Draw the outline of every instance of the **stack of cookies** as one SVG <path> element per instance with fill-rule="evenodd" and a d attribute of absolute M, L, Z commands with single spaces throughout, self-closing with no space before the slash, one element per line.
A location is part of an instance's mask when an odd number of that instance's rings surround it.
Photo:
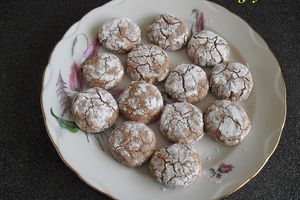
<path fill-rule="evenodd" d="M 245 110 L 237 103 L 248 98 L 253 86 L 253 80 L 248 67 L 241 63 L 229 61 L 230 53 L 230 45 L 221 37 L 212 31 L 206 30 L 194 34 L 189 38 L 189 28 L 183 21 L 172 15 L 164 14 L 159 16 L 148 26 L 147 33 L 148 41 L 152 44 L 141 44 L 141 30 L 138 25 L 128 18 L 115 18 L 101 25 L 98 36 L 103 47 L 114 53 L 127 53 L 127 59 L 123 64 L 116 55 L 100 51 L 85 62 L 82 68 L 84 80 L 89 89 L 80 92 L 75 95 L 72 102 L 72 112 L 76 123 L 82 130 L 88 133 L 97 133 L 105 130 L 114 125 L 120 112 L 127 121 L 122 123 L 112 131 L 109 140 L 109 147 L 114 158 L 124 165 L 131 167 L 139 167 L 150 159 L 150 173 L 161 183 L 172 188 L 178 188 L 190 185 L 201 175 L 202 168 L 199 154 L 189 146 L 202 138 L 205 132 L 217 141 L 229 146 L 234 146 L 241 142 L 248 133 L 251 127 L 250 121 Z M 194 64 L 182 64 L 170 70 L 170 60 L 166 51 L 175 51 L 187 46 L 187 53 Z M 157 140 L 154 132 L 146 125 L 160 119 L 160 129 L 162 134 L 174 144 L 160 149 L 156 149 Z M 125 71 L 131 77 L 132 81 L 122 93 L 117 101 L 107 90 L 117 86 L 121 81 Z M 210 91 L 218 100 L 208 107 L 204 114 L 200 109 L 193 104 L 201 102 Z M 164 91 L 173 99 L 175 103 L 164 105 L 164 100 L 160 90 L 154 85 L 164 81 Z M 212 68 L 209 77 L 202 67 Z"/>

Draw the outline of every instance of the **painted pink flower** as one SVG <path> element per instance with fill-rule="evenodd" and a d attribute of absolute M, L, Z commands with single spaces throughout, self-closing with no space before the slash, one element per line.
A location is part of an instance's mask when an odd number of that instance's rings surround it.
<path fill-rule="evenodd" d="M 205 26 L 205 20 L 204 13 L 202 12 L 198 9 L 194 9 L 193 8 L 192 13 L 195 17 L 194 31 L 197 33 L 202 32 L 200 31 L 204 30 Z"/>
<path fill-rule="evenodd" d="M 83 80 L 82 71 L 81 71 L 76 63 L 73 63 L 72 67 L 71 68 L 71 72 L 69 78 L 69 88 L 74 91 L 79 90 L 83 88 Z"/>
<path fill-rule="evenodd" d="M 220 163 L 217 170 L 213 169 L 215 168 L 210 168 L 211 176 L 210 176 L 211 178 L 216 177 L 217 179 L 221 179 L 223 175 L 223 174 L 231 172 L 233 170 L 234 166 L 230 164 Z"/>
<path fill-rule="evenodd" d="M 198 32 L 199 32 L 203 30 L 204 30 L 205 22 L 205 20 L 203 12 L 199 12 L 198 14 L 197 25 L 196 23 L 197 31 Z"/>
<path fill-rule="evenodd" d="M 97 37 L 94 42 L 90 45 L 88 47 L 84 52 L 83 55 L 83 61 L 84 61 L 91 57 L 91 56 L 95 55 L 96 51 L 97 53 L 100 47 L 100 42 L 98 38 L 99 37 Z"/>
<path fill-rule="evenodd" d="M 228 173 L 232 171 L 234 167 L 234 166 L 230 164 L 220 163 L 218 168 L 218 172 L 223 173 Z"/>

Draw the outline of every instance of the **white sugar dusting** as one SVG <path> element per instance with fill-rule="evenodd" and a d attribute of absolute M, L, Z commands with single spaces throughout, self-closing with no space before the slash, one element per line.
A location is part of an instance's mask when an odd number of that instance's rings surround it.
<path fill-rule="evenodd" d="M 156 152 L 152 158 L 150 164 L 150 170 L 157 179 L 160 182 L 171 188 L 175 188 L 184 187 L 193 183 L 196 179 L 201 173 L 201 165 L 198 154 L 192 150 L 185 146 L 177 143 L 170 146 L 166 148 L 163 148 Z"/>
<path fill-rule="evenodd" d="M 88 129 L 92 129 L 96 132 L 102 131 L 110 126 L 108 122 L 109 120 L 118 109 L 117 103 L 116 102 L 110 93 L 100 88 L 92 88 L 80 93 L 79 93 L 74 97 L 74 101 L 72 103 L 72 111 L 77 124 L 82 128 L 85 129 L 89 127 Z"/>
<path fill-rule="evenodd" d="M 114 51 L 121 52 L 125 52 L 130 51 L 133 47 L 141 42 L 141 31 L 137 24 L 136 24 L 129 19 L 127 18 L 115 18 L 103 24 L 100 28 L 98 36 L 101 43 L 107 48 Z"/>
<path fill-rule="evenodd" d="M 86 81 L 90 84 L 94 82 L 102 82 L 101 86 L 105 89 L 109 89 L 113 87 L 119 83 L 123 77 L 124 71 L 123 67 L 119 58 L 112 54 L 99 52 L 97 56 L 97 60 L 94 62 L 86 62 L 86 63 L 83 67 L 83 75 Z"/>
<path fill-rule="evenodd" d="M 186 44 L 188 37 L 188 29 L 187 27 L 182 21 L 175 17 L 171 15 L 163 14 L 165 15 L 161 15 L 155 19 L 153 23 L 149 26 L 147 30 L 148 32 L 148 38 L 150 42 L 155 44 L 166 50 L 177 50 L 181 48 Z"/>
<path fill-rule="evenodd" d="M 113 131 L 109 139 L 110 144 L 113 152 L 117 157 L 128 165 L 137 166 L 148 160 L 148 159 L 153 153 L 156 146 L 156 138 L 154 132 L 148 127 L 142 123 L 139 122 L 129 121 L 124 122 L 118 127 Z"/>
<path fill-rule="evenodd" d="M 206 125 L 210 130 L 218 131 L 221 135 L 220 134 L 220 139 L 229 144 L 233 142 L 239 142 L 236 140 L 243 140 L 248 133 L 250 129 L 251 125 L 250 126 L 250 121 L 245 111 L 242 107 L 235 103 L 227 100 L 219 100 L 209 107 L 207 113 L 205 117 Z M 231 139 L 235 138 L 235 140 Z"/>
<path fill-rule="evenodd" d="M 143 80 L 151 83 L 155 82 L 159 82 L 165 79 L 169 72 L 169 60 L 167 54 L 160 48 L 154 45 L 148 44 L 143 44 L 145 45 L 140 45 L 129 53 L 126 63 L 130 76 L 135 80 Z"/>
<path fill-rule="evenodd" d="M 210 83 L 211 89 L 213 94 L 219 98 L 224 99 L 229 99 L 233 101 L 238 101 L 245 100 L 249 95 L 252 89 L 253 85 L 252 77 L 250 72 L 248 68 L 244 65 L 239 63 L 228 62 L 230 63 L 216 65 L 213 69 L 210 78 Z"/>
<path fill-rule="evenodd" d="M 201 66 L 213 66 L 222 62 L 226 62 L 229 58 L 230 50 L 228 43 L 221 37 L 215 33 L 211 31 L 205 30 L 202 31 L 194 34 L 188 44 L 188 55 L 193 59 L 195 63 L 200 65 Z"/>
<path fill-rule="evenodd" d="M 196 107 L 186 102 L 177 102 L 179 103 L 170 104 L 166 105 L 162 114 L 160 122 L 160 127 L 163 133 L 171 140 L 176 142 L 193 143 L 201 139 L 204 133 L 203 130 L 203 117 L 201 111 Z"/>
<path fill-rule="evenodd" d="M 166 91 L 169 95 L 174 96 L 178 98 L 178 100 L 183 101 L 191 97 L 196 96 L 194 97 L 201 96 L 206 96 L 206 95 L 208 91 L 208 82 L 206 74 L 200 67 L 195 65 L 189 64 L 182 64 L 178 66 L 172 71 L 171 72 L 166 81 L 165 86 Z M 206 87 L 202 90 L 201 91 L 201 87 Z M 203 83 L 202 85 L 199 83 Z"/>
<path fill-rule="evenodd" d="M 119 104 L 121 109 L 125 111 L 131 110 L 131 114 L 136 115 L 144 116 L 148 114 L 153 111 L 159 111 L 163 106 L 163 99 L 161 95 L 159 90 L 153 85 L 145 82 L 139 81 L 135 82 L 132 82 L 124 92 L 121 96 L 120 99 Z"/>

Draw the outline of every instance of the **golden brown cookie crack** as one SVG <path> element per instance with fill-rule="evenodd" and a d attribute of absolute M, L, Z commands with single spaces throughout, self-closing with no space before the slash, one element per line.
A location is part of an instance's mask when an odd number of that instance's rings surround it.
<path fill-rule="evenodd" d="M 120 53 L 124 53 L 129 51 L 136 45 L 140 43 L 141 39 L 141 31 L 137 24 L 136 24 L 129 19 L 127 18 L 115 18 L 103 24 L 100 29 L 99 32 L 98 36 L 100 41 L 103 45 L 106 48 L 113 51 Z"/>
<path fill-rule="evenodd" d="M 100 88 L 91 88 L 87 90 L 77 93 L 74 97 L 72 101 L 72 113 L 75 121 L 79 128 L 88 133 L 93 133 L 100 132 L 108 128 L 114 124 L 117 118 L 119 112 L 118 109 L 117 104 L 111 94 L 105 90 Z"/>
<path fill-rule="evenodd" d="M 163 100 L 161 95 L 158 89 L 153 85 L 149 83 L 142 81 L 134 81 L 127 87 L 121 95 L 120 98 L 119 104 L 122 114 L 127 118 L 134 121 L 138 121 L 146 123 L 146 124 L 151 122 L 156 119 L 159 115 L 163 106 Z"/>
<path fill-rule="evenodd" d="M 188 29 L 186 25 L 180 20 L 174 16 L 165 14 L 158 16 L 150 26 L 149 26 L 147 31 L 150 42 L 155 44 L 166 50 L 177 50 L 181 48 L 186 44 L 188 36 Z"/>
<path fill-rule="evenodd" d="M 187 147 L 177 143 L 172 145 L 168 147 L 163 148 L 156 152 L 153 156 L 150 163 L 150 171 L 153 176 L 155 176 L 158 181 L 164 184 L 169 187 L 175 188 L 184 187 L 193 183 L 200 174 L 201 170 L 201 164 L 198 155 L 194 151 Z"/>
<path fill-rule="evenodd" d="M 191 103 L 196 102 L 200 100 L 206 96 L 209 87 L 207 78 L 205 72 L 199 67 L 195 65 L 185 64 L 181 64 L 183 65 L 180 65 L 172 71 L 171 72 L 165 84 L 165 88 L 167 93 L 173 98 L 179 101 L 183 101 L 185 100 Z"/>
<path fill-rule="evenodd" d="M 156 139 L 154 133 L 150 128 L 143 124 L 139 122 L 129 121 L 124 122 L 118 127 L 113 131 L 109 139 L 110 149 L 114 157 L 120 162 L 128 166 L 133 167 L 139 166 L 146 162 L 153 153 L 155 149 L 156 145 Z"/>
<path fill-rule="evenodd" d="M 206 68 L 209 64 L 209 62 L 213 62 L 222 63 L 224 61 L 224 57 L 223 55 L 218 48 L 222 45 L 224 45 L 226 46 L 227 44 L 219 42 L 218 43 L 219 37 L 220 36 L 216 36 L 212 38 L 206 37 L 194 37 L 193 35 L 193 38 L 198 39 L 206 39 L 206 43 L 201 45 L 204 45 L 202 46 L 210 45 L 210 49 L 202 49 L 196 48 L 192 43 L 191 46 L 195 52 L 196 54 L 199 50 L 201 54 L 204 52 L 208 52 L 210 55 L 210 60 L 207 60 L 206 65 L 205 64 Z M 221 60 L 217 62 L 216 58 L 214 57 L 212 52 L 215 50 L 219 55 L 220 59 Z M 202 62 L 200 61 L 201 57 L 198 57 L 198 63 Z M 209 44 L 213 44 L 211 45 Z"/>
<path fill-rule="evenodd" d="M 229 55 L 230 49 L 228 44 L 223 38 L 211 31 L 205 30 L 202 31 L 193 35 L 189 43 L 188 44 L 188 55 L 192 58 L 195 63 L 200 65 L 201 66 L 215 66 L 215 65 L 220 63 L 225 62 L 229 59 Z"/>
<path fill-rule="evenodd" d="M 101 95 L 100 95 L 99 91 L 96 91 L 97 95 L 98 94 L 100 101 L 107 105 L 109 107 L 113 110 L 116 111 L 116 109 L 107 102 L 103 100 Z M 93 105 L 93 102 L 92 103 Z"/>
<path fill-rule="evenodd" d="M 87 60 L 84 64 L 82 69 L 83 75 L 83 77 L 85 81 L 89 87 L 100 87 L 106 89 L 110 89 L 117 85 L 122 79 L 124 72 L 124 71 L 123 67 L 119 58 L 114 55 L 109 53 L 99 52 L 97 54 Z"/>
<path fill-rule="evenodd" d="M 252 89 L 253 85 L 252 77 L 250 72 L 247 67 L 239 63 L 233 63 L 230 62 L 222 64 L 216 65 L 211 74 L 210 81 L 210 86 L 213 94 L 217 97 L 223 99 L 229 99 L 233 101 L 238 101 L 245 100 L 249 95 Z"/>
<path fill-rule="evenodd" d="M 237 145 L 248 133 L 251 127 L 250 121 L 244 109 L 239 105 L 233 102 L 226 100 L 217 101 L 207 109 L 204 118 L 206 131 L 211 135 L 217 140 L 222 142 L 229 146 Z"/>
<path fill-rule="evenodd" d="M 151 83 L 157 83 L 165 79 L 169 72 L 169 59 L 166 53 L 162 49 L 157 46 L 148 44 L 144 44 L 139 46 L 129 53 L 126 62 L 127 71 L 133 80 L 140 80 L 145 81 Z"/>
<path fill-rule="evenodd" d="M 191 104 L 184 102 L 180 102 L 172 104 L 166 106 L 161 117 L 160 128 L 163 133 L 167 136 L 169 140 L 173 142 L 188 143 L 193 143 L 197 141 L 202 138 L 203 134 L 203 122 L 202 115 L 201 111 Z"/>

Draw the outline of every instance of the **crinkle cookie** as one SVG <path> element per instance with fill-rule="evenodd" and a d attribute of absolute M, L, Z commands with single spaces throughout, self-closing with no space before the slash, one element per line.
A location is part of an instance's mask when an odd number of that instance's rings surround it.
<path fill-rule="evenodd" d="M 128 55 L 126 62 L 126 69 L 129 74 L 133 80 L 140 80 L 145 81 L 151 83 L 157 83 L 163 81 L 167 76 L 169 72 L 170 62 L 168 56 L 164 50 L 157 46 L 149 44 L 143 44 L 133 49 Z"/>
<path fill-rule="evenodd" d="M 188 54 L 195 64 L 197 64 L 201 66 L 207 66 L 212 67 L 216 65 L 217 64 L 228 61 L 230 52 L 230 48 L 228 43 L 221 37 L 215 33 L 211 31 L 205 30 L 201 31 L 201 32 L 194 34 L 188 44 L 187 49 Z"/>
<path fill-rule="evenodd" d="M 163 105 L 163 99 L 161 94 L 159 90 L 153 85 L 149 83 L 142 81 L 135 81 L 130 83 L 128 87 L 123 91 L 120 97 L 119 104 L 120 109 L 125 118 L 134 121 L 138 121 L 147 124 L 155 120 L 160 115 Z"/>
<path fill-rule="evenodd" d="M 102 45 L 109 50 L 119 53 L 125 53 L 129 51 L 134 47 L 141 42 L 141 31 L 138 25 L 127 18 L 115 18 L 105 23 L 100 27 L 99 34 L 98 33 L 99 40 Z"/>
<path fill-rule="evenodd" d="M 130 167 L 136 167 L 140 166 L 148 160 L 155 151 L 157 141 L 154 133 L 149 127 L 142 123 L 133 121 L 124 122 L 111 133 L 109 140 L 109 146 L 113 157 L 121 163 Z"/>
<path fill-rule="evenodd" d="M 165 89 L 168 94 L 175 100 L 180 101 L 186 101 L 190 103 L 194 103 L 199 101 L 203 99 L 207 95 L 209 87 L 208 80 L 206 74 L 202 68 L 198 66 L 191 64 L 181 64 L 171 71 L 165 83 Z"/>
<path fill-rule="evenodd" d="M 120 83 L 124 74 L 124 70 L 122 65 L 121 62 L 118 57 L 112 54 L 108 53 L 106 53 L 98 52 L 97 54 L 88 59 L 85 63 L 83 67 L 83 76 L 85 80 L 86 83 L 91 87 L 100 87 L 106 89 L 110 89 L 117 85 L 119 83 Z"/>
<path fill-rule="evenodd" d="M 180 49 L 187 43 L 189 33 L 188 28 L 185 23 L 176 17 L 171 15 L 166 14 L 162 14 L 156 18 L 148 28 L 147 30 L 148 34 L 148 38 L 150 42 L 161 47 L 162 49 L 167 50 L 172 50 L 172 51 Z"/>
<path fill-rule="evenodd" d="M 232 62 L 227 62 L 229 63 L 219 64 L 214 67 L 211 73 L 210 80 L 210 85 L 211 91 L 213 95 L 220 99 L 228 99 L 232 101 L 241 101 L 247 99 L 250 94 L 253 87 L 253 83 L 252 76 L 248 68 L 244 65 L 240 63 Z"/>
<path fill-rule="evenodd" d="M 198 108 L 191 104 L 186 102 L 176 102 L 178 103 L 170 104 L 166 105 L 163 110 L 160 121 L 160 128 L 162 132 L 169 140 L 173 142 L 186 143 L 194 143 L 202 138 L 204 134 L 203 128 L 204 128 L 202 112 Z"/>
<path fill-rule="evenodd" d="M 179 188 L 188 186 L 195 182 L 197 178 L 201 176 L 202 169 L 200 157 L 197 153 L 188 147 L 182 144 L 177 143 L 167 147 L 163 148 L 155 152 L 151 159 L 150 164 L 150 174 L 155 177 L 157 181 L 171 188 Z"/>
<path fill-rule="evenodd" d="M 238 104 L 234 102 L 227 100 L 218 100 L 208 108 L 204 115 L 204 119 L 205 129 L 213 138 L 229 146 L 234 146 L 241 142 L 246 136 L 249 132 L 251 127 L 250 120 L 247 114 L 243 108 Z"/>
<path fill-rule="evenodd" d="M 74 119 L 79 128 L 88 133 L 93 133 L 100 132 L 112 126 L 116 122 L 119 112 L 117 104 L 115 100 L 111 94 L 105 90 L 101 88 L 95 87 L 96 88 L 91 88 L 85 91 L 80 92 L 74 95 L 72 103 L 72 111 Z"/>

